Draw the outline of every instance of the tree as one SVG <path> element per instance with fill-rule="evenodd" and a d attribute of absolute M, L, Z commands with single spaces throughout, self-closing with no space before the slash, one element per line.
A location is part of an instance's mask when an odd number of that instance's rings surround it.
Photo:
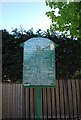
<path fill-rule="evenodd" d="M 70 32 L 70 36 L 73 37 L 81 38 L 81 21 L 80 23 L 81 19 L 80 17 L 81 15 L 81 2 L 68 2 L 70 3 L 66 2 L 53 2 L 53 1 L 51 2 L 50 0 L 46 0 L 46 5 L 50 7 L 51 9 L 51 11 L 47 12 L 46 11 L 46 15 L 52 20 L 52 25 L 51 23 L 50 28 L 51 32 L 57 31 L 61 32 L 67 36 L 69 35 L 69 31 Z M 58 14 L 55 14 L 56 10 L 57 8 Z"/>
<path fill-rule="evenodd" d="M 6 29 L 2 30 L 2 69 L 3 67 L 2 72 L 2 77 L 4 82 L 5 78 L 6 80 L 10 79 L 13 83 L 14 82 L 18 80 L 21 80 L 22 82 L 23 68 L 23 48 L 19 45 L 28 39 L 34 36 L 33 33 L 32 29 L 31 29 L 28 31 L 22 29 L 18 30 L 16 27 L 12 32 L 10 35 L 9 33 Z"/>
<path fill-rule="evenodd" d="M 52 9 L 48 12 L 46 12 L 46 15 L 52 20 L 52 24 L 50 26 L 50 30 L 48 30 L 52 33 L 57 32 L 55 31 L 59 31 L 61 33 L 61 37 L 59 38 L 60 44 L 60 45 L 57 49 L 57 57 L 56 55 L 57 61 L 56 59 L 57 67 L 57 77 L 62 77 L 67 76 L 71 78 L 81 78 L 81 59 L 80 61 L 81 54 L 80 49 L 81 51 L 81 21 L 80 23 L 81 19 L 80 17 L 81 15 L 81 2 L 55 2 L 50 0 L 46 0 L 46 5 L 50 7 Z M 77 39 L 76 41 L 72 39 L 73 38 L 76 37 Z M 56 14 L 56 9 L 58 12 L 58 14 Z M 68 37 L 69 36 L 71 37 L 69 40 Z M 63 39 L 60 38 L 63 36 Z"/>
<path fill-rule="evenodd" d="M 56 50 L 56 64 L 57 72 L 56 70 L 57 78 L 73 78 L 71 79 L 77 78 L 81 78 L 81 59 L 80 61 L 81 57 L 81 44 L 79 40 L 75 40 L 68 38 L 63 38 L 61 41 L 59 46 Z"/>
<path fill-rule="evenodd" d="M 28 31 L 25 30 L 21 32 L 21 31 L 16 28 L 12 32 L 12 34 L 9 34 L 7 30 L 2 30 L 2 69 L 3 67 L 2 71 L 3 81 L 5 80 L 3 79 L 9 79 L 13 82 L 18 81 L 22 81 L 23 71 L 23 47 L 20 46 L 20 44 L 21 44 L 30 38 L 39 36 L 47 38 L 60 45 L 55 49 L 56 51 L 56 58 L 56 78 L 65 78 L 67 76 L 69 78 L 81 78 L 81 45 L 80 40 L 73 40 L 72 38 L 60 37 L 55 35 L 57 34 L 53 33 L 47 32 L 39 30 L 34 34 L 32 29 L 31 29 Z"/>
<path fill-rule="evenodd" d="M 8 31 L 6 30 L 2 30 L 2 68 L 3 66 L 2 72 L 3 82 L 5 78 L 7 81 L 7 79 L 11 79 L 13 81 L 17 79 L 21 79 L 22 77 L 22 47 L 21 49 L 18 43 L 19 42 L 18 39 L 19 38 L 17 38 L 13 35 L 8 33 Z"/>

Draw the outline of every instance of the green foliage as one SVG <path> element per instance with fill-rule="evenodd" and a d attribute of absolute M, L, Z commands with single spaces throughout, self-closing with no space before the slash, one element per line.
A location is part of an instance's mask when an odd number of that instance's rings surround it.
<path fill-rule="evenodd" d="M 56 48 L 56 62 L 57 66 L 56 64 L 57 70 L 57 78 L 67 78 L 65 77 L 70 78 L 81 78 L 81 44 L 79 40 L 75 40 L 77 41 L 70 39 L 66 38 L 65 40 L 62 39 L 58 48 Z"/>
<path fill-rule="evenodd" d="M 3 80 L 8 79 L 13 80 L 11 81 L 16 81 L 18 79 L 22 79 L 23 62 L 23 47 L 20 46 L 20 43 L 22 43 L 28 39 L 33 36 L 33 34 L 32 30 L 27 31 L 23 31 L 19 30 L 17 28 L 13 30 L 11 35 L 10 33 L 9 35 L 8 31 L 4 30 L 2 30 L 2 65 L 3 69 L 2 72 Z"/>
<path fill-rule="evenodd" d="M 47 12 L 46 11 L 46 15 L 52 20 L 52 25 L 51 23 L 50 29 L 51 31 L 55 31 L 57 30 L 64 33 L 67 37 L 68 35 L 68 31 L 70 31 L 71 38 L 72 37 L 74 37 L 81 38 L 81 23 L 80 25 L 81 17 L 80 19 L 81 13 L 81 2 L 69 2 L 71 3 L 63 2 L 52 2 L 48 0 L 47 2 L 46 0 L 46 5 L 48 5 L 51 9 L 51 11 Z M 59 15 L 56 16 L 55 13 L 55 9 L 58 8 L 59 8 Z"/>
<path fill-rule="evenodd" d="M 19 40 L 20 39 L 16 38 L 16 35 L 12 35 L 7 32 L 6 30 L 2 30 L 2 67 L 3 67 L 2 71 L 3 75 L 2 73 L 3 77 L 3 79 L 8 79 L 15 80 L 19 78 L 22 78 L 22 47 L 21 49 L 19 45 L 18 42 L 19 44 Z"/>
<path fill-rule="evenodd" d="M 6 79 L 10 79 L 13 83 L 15 81 L 19 82 L 20 81 L 22 81 L 23 71 L 23 47 L 20 46 L 20 44 L 24 44 L 22 43 L 30 38 L 38 36 L 40 32 L 40 36 L 42 37 L 45 37 L 50 39 L 59 45 L 60 46 L 56 47 L 56 77 L 59 78 L 67 78 L 65 77 L 72 78 L 81 78 L 81 43 L 81 39 L 75 40 L 64 37 L 59 36 L 58 38 L 53 32 L 52 35 L 48 29 L 47 32 L 43 32 L 40 30 L 35 34 L 34 34 L 32 29 L 28 30 L 30 31 L 23 30 L 23 32 L 22 32 L 17 29 L 16 29 L 12 31 L 12 34 L 9 34 L 8 31 L 4 30 L 2 30 L 2 69 L 3 67 L 2 71 L 3 81 Z M 19 81 L 17 81 L 18 79 Z"/>

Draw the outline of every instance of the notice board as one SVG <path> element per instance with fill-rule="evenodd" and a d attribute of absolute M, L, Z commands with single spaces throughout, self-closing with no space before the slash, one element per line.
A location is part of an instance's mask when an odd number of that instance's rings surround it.
<path fill-rule="evenodd" d="M 36 87 L 36 86 L 42 87 L 46 86 L 44 87 L 54 87 L 56 84 L 55 69 L 55 43 L 51 40 L 47 38 L 37 37 L 33 38 L 31 38 L 24 42 L 24 47 L 23 62 L 23 83 L 24 87 Z"/>

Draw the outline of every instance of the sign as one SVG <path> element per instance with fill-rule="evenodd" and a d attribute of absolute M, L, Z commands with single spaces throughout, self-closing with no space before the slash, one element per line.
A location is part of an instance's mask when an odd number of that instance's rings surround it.
<path fill-rule="evenodd" d="M 38 86 L 36 87 L 40 86 L 42 87 L 45 86 L 52 86 L 54 87 L 56 83 L 55 80 L 56 82 L 55 75 L 55 45 L 53 41 L 46 38 L 37 37 L 35 38 L 31 38 L 28 40 L 24 42 L 24 48 L 23 63 L 23 84 L 25 87 Z"/>

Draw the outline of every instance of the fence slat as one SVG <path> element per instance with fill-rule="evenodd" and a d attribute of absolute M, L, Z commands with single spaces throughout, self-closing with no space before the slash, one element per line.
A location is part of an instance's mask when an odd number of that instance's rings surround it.
<path fill-rule="evenodd" d="M 58 118 L 62 119 L 69 118 L 75 119 L 77 117 L 78 120 L 81 116 L 81 84 L 81 80 L 57 80 L 56 83 L 56 87 L 54 88 L 41 88 L 41 118 L 44 119 L 53 118 L 58 119 Z M 23 86 L 22 84 L 18 84 L 12 83 L 14 84 L 7 83 L 3 83 L 2 86 L 2 117 L 5 118 L 34 118 L 35 120 L 37 113 L 37 88 L 23 88 Z"/>

